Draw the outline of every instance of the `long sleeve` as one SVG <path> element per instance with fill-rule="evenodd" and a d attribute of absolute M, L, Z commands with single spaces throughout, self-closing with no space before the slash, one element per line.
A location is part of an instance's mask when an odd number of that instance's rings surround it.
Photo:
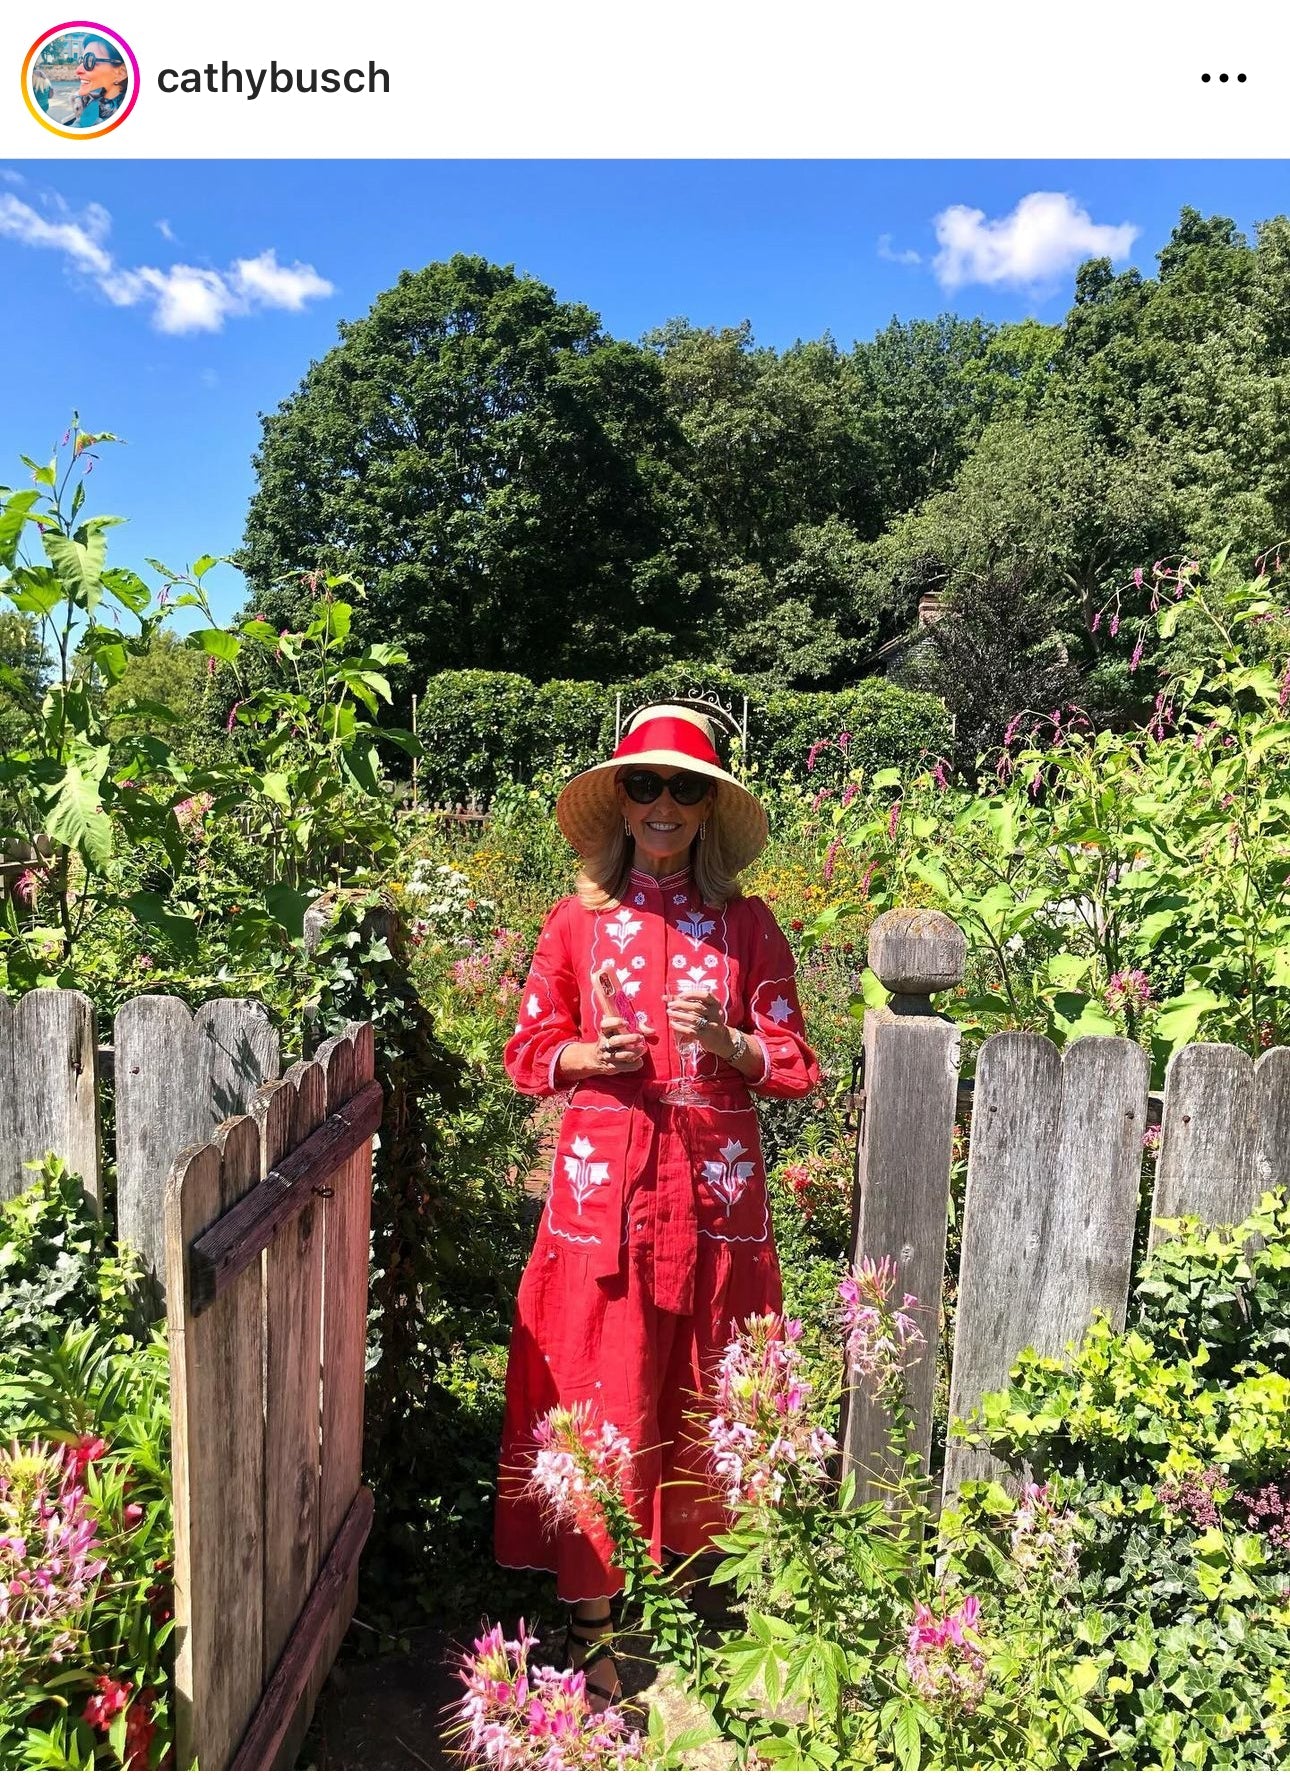
<path fill-rule="evenodd" d="M 795 958 L 787 941 L 764 901 L 754 896 L 746 900 L 753 927 L 750 967 L 743 994 L 749 1015 L 747 1026 L 760 1043 L 768 1060 L 762 1078 L 748 1081 L 751 1090 L 767 1097 L 796 1098 L 805 1096 L 819 1082 L 819 1061 L 806 1039 L 805 1026 L 797 990 Z"/>
<path fill-rule="evenodd" d="M 536 945 L 528 977 L 521 996 L 516 1027 L 504 1050 L 504 1066 L 519 1091 L 530 1096 L 550 1096 L 559 1090 L 554 1079 L 560 1050 L 580 1037 L 578 984 L 572 960 L 567 920 L 569 902 L 561 900 L 549 914 Z"/>

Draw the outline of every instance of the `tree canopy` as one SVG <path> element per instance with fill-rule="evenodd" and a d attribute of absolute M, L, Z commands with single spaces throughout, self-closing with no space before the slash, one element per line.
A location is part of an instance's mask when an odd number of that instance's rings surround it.
<path fill-rule="evenodd" d="M 595 313 L 514 270 L 464 256 L 401 275 L 264 423 L 243 557 L 259 611 L 291 623 L 308 593 L 273 585 L 289 569 L 349 572 L 367 584 L 363 631 L 407 647 L 406 690 L 443 668 L 517 669 L 533 677 L 614 677 L 673 658 L 703 658 L 773 685 L 836 690 L 875 668 L 879 644 L 913 630 L 920 595 L 935 590 L 965 624 L 988 610 L 993 634 L 1009 587 L 1023 588 L 1041 656 L 1055 636 L 1079 681 L 1103 685 L 1125 646 L 1090 619 L 1133 569 L 1165 555 L 1210 555 L 1228 543 L 1243 568 L 1290 526 L 1290 220 L 1274 217 L 1249 242 L 1229 220 L 1185 208 L 1151 275 L 1094 258 L 1080 268 L 1064 324 L 996 323 L 950 314 L 892 323 L 846 350 L 828 336 L 777 350 L 757 344 L 749 322 L 705 328 L 676 317 L 635 343 L 610 338 Z M 986 732 L 977 689 L 964 727 Z M 971 659 L 969 641 L 956 630 L 955 661 Z"/>

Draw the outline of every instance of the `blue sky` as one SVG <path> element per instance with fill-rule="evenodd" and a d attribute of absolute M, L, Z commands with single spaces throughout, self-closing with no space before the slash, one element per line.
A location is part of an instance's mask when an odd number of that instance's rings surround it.
<path fill-rule="evenodd" d="M 141 568 L 148 554 L 174 565 L 237 548 L 242 532 L 262 411 L 271 411 L 335 341 L 338 320 L 360 318 L 400 271 L 465 250 L 517 266 L 597 311 L 609 332 L 632 339 L 677 314 L 703 326 L 751 321 L 757 342 L 779 347 L 829 331 L 844 348 L 890 321 L 953 311 L 999 319 L 1063 317 L 1079 260 L 1099 251 L 1149 272 L 1183 204 L 1232 216 L 1243 229 L 1290 207 L 1290 173 L 1285 162 L 127 162 L 0 162 L 0 312 L 7 348 L 0 425 L 0 482 L 22 484 L 18 451 L 42 458 L 59 439 L 74 406 L 91 429 L 116 431 L 128 444 L 105 451 L 90 482 L 91 508 L 128 515 L 129 527 L 112 533 L 112 559 Z M 241 579 L 224 568 L 212 575 L 218 613 L 229 615 L 241 598 Z"/>

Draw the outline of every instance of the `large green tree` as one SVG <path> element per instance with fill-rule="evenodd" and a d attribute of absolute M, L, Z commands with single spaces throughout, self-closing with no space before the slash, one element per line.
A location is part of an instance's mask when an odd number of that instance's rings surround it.
<path fill-rule="evenodd" d="M 559 301 L 545 284 L 477 257 L 459 256 L 401 276 L 359 322 L 341 325 L 341 339 L 264 424 L 242 558 L 259 609 L 273 621 L 296 624 L 309 600 L 305 589 L 274 590 L 275 578 L 288 570 L 321 568 L 356 575 L 368 588 L 355 625 L 366 638 L 397 639 L 409 652 L 404 688 L 443 668 L 470 666 L 569 676 L 609 672 L 678 644 L 703 627 L 703 582 L 689 537 L 682 443 L 664 409 L 661 371 L 656 355 L 608 337 L 589 308 Z"/>

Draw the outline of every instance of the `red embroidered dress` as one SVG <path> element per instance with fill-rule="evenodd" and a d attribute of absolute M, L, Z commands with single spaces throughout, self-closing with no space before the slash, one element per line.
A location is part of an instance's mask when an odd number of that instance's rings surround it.
<path fill-rule="evenodd" d="M 555 1569 L 561 1599 L 597 1598 L 620 1588 L 607 1543 L 576 1531 L 550 1532 L 537 1503 L 522 1494 L 533 1456 L 532 1426 L 550 1407 L 586 1401 L 628 1436 L 636 1454 L 631 1504 L 657 1559 L 663 1547 L 688 1555 L 727 1522 L 685 1421 L 697 1415 L 702 1430 L 709 1379 L 736 1320 L 781 1308 L 781 1291 L 753 1094 L 803 1097 L 818 1080 L 818 1062 L 806 1041 L 790 947 L 762 900 L 738 897 L 721 909 L 703 906 L 686 871 L 661 880 L 634 870 L 620 906 L 592 912 L 571 896 L 555 905 L 539 939 L 504 1063 L 520 1092 L 552 1095 L 559 1053 L 570 1041 L 595 1041 L 600 1023 L 591 975 L 608 960 L 631 1002 L 652 1028 L 642 1071 L 576 1084 L 562 1120 L 546 1205 L 520 1289 L 509 1360 L 495 1544 L 502 1565 Z M 767 1059 L 763 1076 L 749 1083 L 731 1066 L 700 1049 L 695 1079 L 709 1106 L 668 1106 L 659 1098 L 681 1071 L 664 1000 L 689 987 L 715 994 L 731 1025 L 756 1035 Z"/>

